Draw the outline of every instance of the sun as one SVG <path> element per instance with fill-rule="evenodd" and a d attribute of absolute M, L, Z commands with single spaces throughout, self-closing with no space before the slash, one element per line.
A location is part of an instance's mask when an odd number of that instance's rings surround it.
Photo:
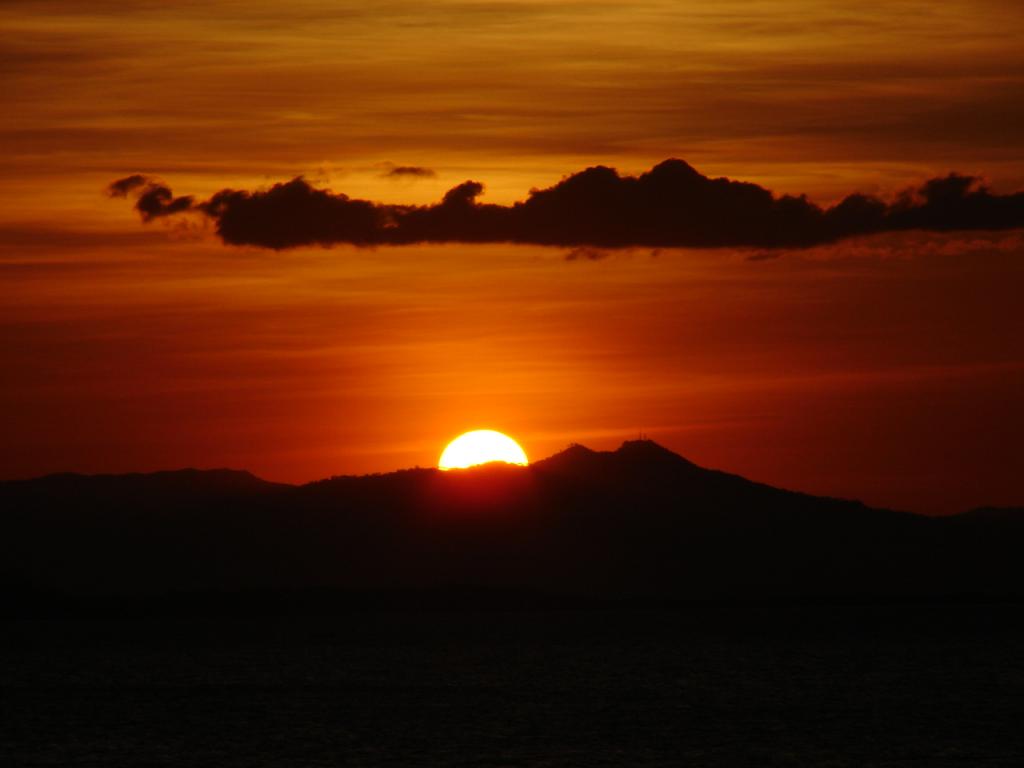
<path fill-rule="evenodd" d="M 491 462 L 504 462 L 517 465 L 528 465 L 528 460 L 526 454 L 516 441 L 504 434 L 493 430 L 476 430 L 464 433 L 449 443 L 441 455 L 438 466 L 442 470 L 468 467 Z"/>

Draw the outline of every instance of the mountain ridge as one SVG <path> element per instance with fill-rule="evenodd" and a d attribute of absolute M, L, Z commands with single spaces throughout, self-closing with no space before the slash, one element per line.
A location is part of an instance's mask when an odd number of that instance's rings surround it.
<path fill-rule="evenodd" d="M 1018 514 L 990 513 L 933 518 L 777 488 L 699 466 L 652 441 L 628 441 L 614 451 L 595 451 L 577 444 L 526 467 L 497 464 L 447 471 L 421 467 L 376 475 L 338 476 L 300 485 L 269 483 L 245 471 L 185 469 L 146 474 L 89 476 L 66 474 L 0 484 L 0 585 L 63 593 L 110 594 L 225 593 L 241 590 L 318 590 L 419 592 L 454 585 L 470 590 L 520 591 L 618 599 L 678 599 L 870 594 L 884 597 L 915 595 L 1024 595 L 1024 572 L 1016 554 L 1024 542 Z"/>
<path fill-rule="evenodd" d="M 886 507 L 874 507 L 856 498 L 825 496 L 776 486 L 723 470 L 701 466 L 650 439 L 626 440 L 615 450 L 595 450 L 579 443 L 571 443 L 564 449 L 523 467 L 498 461 L 457 470 L 441 470 L 435 467 L 411 467 L 361 474 L 340 474 L 298 483 L 268 480 L 248 470 L 228 467 L 201 468 L 188 466 L 171 469 L 117 473 L 89 473 L 74 471 L 57 472 L 31 477 L 0 480 L 0 487 L 22 484 L 55 483 L 155 482 L 163 480 L 188 480 L 199 487 L 206 484 L 194 480 L 225 481 L 224 486 L 300 489 L 340 481 L 349 482 L 418 474 L 426 476 L 447 472 L 462 473 L 477 473 L 490 467 L 506 467 L 511 471 L 538 471 L 580 472 L 598 468 L 605 462 L 626 457 L 648 467 L 652 458 L 663 466 L 687 467 L 691 470 L 715 475 L 749 484 L 760 488 L 812 498 L 853 504 L 865 508 L 931 519 L 940 517 Z M 979 506 L 942 516 L 947 519 L 965 516 L 988 517 L 1009 517 L 1024 516 L 1024 507 L 1011 506 L 1003 507 Z"/>

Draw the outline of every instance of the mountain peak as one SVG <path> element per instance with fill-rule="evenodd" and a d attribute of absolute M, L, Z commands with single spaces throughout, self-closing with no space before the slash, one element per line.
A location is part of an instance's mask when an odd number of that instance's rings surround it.
<path fill-rule="evenodd" d="M 564 457 L 568 459 L 589 457 L 595 455 L 595 451 L 579 443 L 573 442 L 567 448 L 551 457 L 558 456 Z"/>
<path fill-rule="evenodd" d="M 690 462 L 677 454 L 649 439 L 638 439 L 624 441 L 619 448 L 613 451 L 595 451 L 585 446 L 575 443 L 569 445 L 566 449 L 547 458 L 534 462 L 533 466 L 543 471 L 554 471 L 561 474 L 577 474 L 583 476 L 601 475 L 610 471 L 626 470 L 632 472 L 654 470 L 658 472 L 665 470 L 697 467 Z"/>
<path fill-rule="evenodd" d="M 671 453 L 672 452 L 649 438 L 642 437 L 632 440 L 625 440 L 616 451 L 621 452 L 639 450 L 650 451 L 654 450 Z"/>
<path fill-rule="evenodd" d="M 595 458 L 599 456 L 599 453 L 579 443 L 571 443 L 567 448 L 546 458 L 531 462 L 532 467 L 559 471 L 574 470 L 581 470 L 592 465 Z"/>
<path fill-rule="evenodd" d="M 648 462 L 666 462 L 681 463 L 693 466 L 688 460 L 652 440 L 645 438 L 641 438 L 634 440 L 625 440 L 614 453 L 618 456 L 627 459 Z"/>

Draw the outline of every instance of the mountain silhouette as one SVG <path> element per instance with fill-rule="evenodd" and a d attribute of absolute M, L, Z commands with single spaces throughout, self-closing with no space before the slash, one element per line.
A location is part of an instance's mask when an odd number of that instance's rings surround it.
<path fill-rule="evenodd" d="M 1022 595 L 1024 511 L 981 509 L 948 518 L 933 518 L 783 490 L 699 466 L 649 440 L 633 440 L 614 451 L 594 451 L 578 444 L 526 467 L 494 463 L 464 470 L 409 469 L 387 474 L 336 477 L 299 486 L 266 482 L 244 471 L 194 469 L 146 474 L 88 476 L 69 474 L 0 483 L 0 581 L 5 595 L 29 603 L 39 596 L 165 598 L 169 595 L 330 594 L 349 596 L 402 596 L 415 602 L 430 595 L 460 593 L 484 602 L 526 595 L 539 600 L 660 601 L 718 598 L 998 598 Z"/>

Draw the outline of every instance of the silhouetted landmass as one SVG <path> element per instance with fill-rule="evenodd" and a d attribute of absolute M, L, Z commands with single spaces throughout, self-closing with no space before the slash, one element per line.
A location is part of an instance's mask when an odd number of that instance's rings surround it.
<path fill-rule="evenodd" d="M 1014 523 L 1020 525 L 1024 525 L 1024 507 L 981 507 L 961 514 L 958 519 L 967 520 L 980 520 L 1007 523 Z"/>
<path fill-rule="evenodd" d="M 107 185 L 112 197 L 132 197 L 143 221 L 190 212 L 209 217 L 223 243 L 281 249 L 312 245 L 396 245 L 430 242 L 507 242 L 574 247 L 725 247 L 800 248 L 873 233 L 913 230 L 1000 230 L 1024 227 L 1024 192 L 995 195 L 975 177 L 955 174 L 934 178 L 888 202 L 856 192 L 830 208 L 822 208 L 803 196 L 780 195 L 753 183 L 705 176 L 681 159 L 667 159 L 639 176 L 620 176 L 615 169 L 597 165 L 567 176 L 551 187 L 531 190 L 528 199 L 507 206 L 479 202 L 485 185 L 470 179 L 450 189 L 439 203 L 423 206 L 378 203 L 315 187 L 301 177 L 253 191 L 222 189 L 201 203 L 192 196 L 175 196 L 167 184 L 137 173 Z M 410 166 L 392 168 L 389 177 L 428 176 L 429 169 Z"/>
<path fill-rule="evenodd" d="M 949 518 L 932 518 L 782 490 L 700 467 L 650 441 L 630 441 L 614 452 L 596 452 L 577 445 L 525 468 L 499 464 L 446 472 L 428 468 L 357 477 L 337 477 L 301 486 L 268 483 L 246 472 L 189 470 L 116 476 L 55 475 L 33 480 L 0 483 L 2 586 L 12 606 L 117 597 L 136 604 L 257 608 L 273 603 L 295 606 L 333 600 L 364 606 L 439 604 L 474 607 L 612 602 L 655 602 L 717 598 L 821 598 L 825 599 L 1014 598 L 1022 596 L 1024 510 L 977 510 Z"/>

